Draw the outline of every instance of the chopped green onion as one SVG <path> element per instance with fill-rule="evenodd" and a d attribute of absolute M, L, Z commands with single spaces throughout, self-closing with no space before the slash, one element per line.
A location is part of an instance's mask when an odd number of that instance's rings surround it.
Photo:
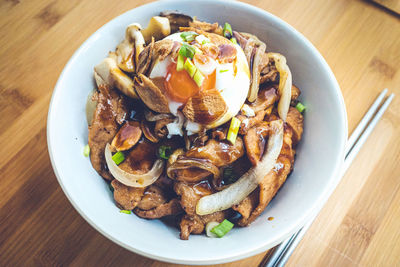
<path fill-rule="evenodd" d="M 90 148 L 88 144 L 84 147 L 83 154 L 86 158 L 87 157 L 90 155 Z"/>
<path fill-rule="evenodd" d="M 190 77 L 194 78 L 193 77 L 197 69 L 192 61 L 188 58 L 187 58 L 184 64 L 184 68 L 188 73 L 190 76 Z"/>
<path fill-rule="evenodd" d="M 201 73 L 199 70 L 197 70 L 193 77 L 193 78 L 196 83 L 198 87 L 202 87 L 200 86 L 202 85 L 205 78 Z"/>
<path fill-rule="evenodd" d="M 129 210 L 120 210 L 120 213 L 131 214 L 131 211 Z"/>
<path fill-rule="evenodd" d="M 184 41 L 188 42 L 192 42 L 198 34 L 194 32 L 184 32 L 180 34 L 181 37 Z"/>
<path fill-rule="evenodd" d="M 203 45 L 207 43 L 210 43 L 210 40 L 209 39 L 205 39 L 200 43 Z"/>
<path fill-rule="evenodd" d="M 184 60 L 185 60 L 184 56 L 183 56 L 180 54 L 179 53 L 177 60 L 177 71 L 180 71 L 184 69 Z"/>
<path fill-rule="evenodd" d="M 230 127 L 228 131 L 227 138 L 227 140 L 231 142 L 233 144 L 235 144 L 236 139 L 238 131 L 240 127 L 241 121 L 235 117 L 233 117 L 231 121 Z"/>
<path fill-rule="evenodd" d="M 237 41 L 235 37 L 232 37 L 230 40 L 232 43 L 237 44 Z"/>
<path fill-rule="evenodd" d="M 180 48 L 179 53 L 181 55 L 187 58 L 188 58 L 192 59 L 195 53 L 195 48 L 192 46 L 184 43 Z"/>
<path fill-rule="evenodd" d="M 232 28 L 230 24 L 229 23 L 225 23 L 224 27 L 223 28 L 223 33 L 224 37 L 227 37 L 225 38 L 229 39 L 231 38 L 233 33 L 232 32 Z"/>
<path fill-rule="evenodd" d="M 172 148 L 169 146 L 165 146 L 163 145 L 159 147 L 158 152 L 160 158 L 165 159 L 169 159 L 170 156 L 172 152 Z"/>
<path fill-rule="evenodd" d="M 124 156 L 123 152 L 119 151 L 112 156 L 112 160 L 118 165 L 124 161 L 125 160 L 125 156 Z"/>
<path fill-rule="evenodd" d="M 220 224 L 214 227 L 211 231 L 211 232 L 215 234 L 220 238 L 227 234 L 233 227 L 235 225 L 226 219 L 220 223 Z"/>
<path fill-rule="evenodd" d="M 223 73 L 229 71 L 228 69 L 224 69 L 222 70 L 218 71 L 221 73 Z"/>
<path fill-rule="evenodd" d="M 111 192 L 113 193 L 114 191 L 114 189 L 112 185 L 111 184 L 110 182 L 108 185 Z"/>
<path fill-rule="evenodd" d="M 300 102 L 298 102 L 296 106 L 296 109 L 301 113 L 307 108 Z"/>

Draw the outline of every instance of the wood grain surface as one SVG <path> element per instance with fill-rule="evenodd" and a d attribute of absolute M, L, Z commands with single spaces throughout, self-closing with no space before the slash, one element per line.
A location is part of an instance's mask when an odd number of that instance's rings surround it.
<path fill-rule="evenodd" d="M 61 190 L 50 165 L 46 141 L 46 120 L 51 93 L 64 66 L 73 53 L 93 32 L 115 16 L 149 1 L 73 0 L 0 0 L 0 145 L 1 149 L 0 158 L 0 266 L 176 266 L 145 258 L 125 250 L 104 237 L 88 225 L 73 208 Z M 318 48 L 333 70 L 340 84 L 346 103 L 350 131 L 354 128 L 379 92 L 385 87 L 398 95 L 394 100 L 353 164 L 289 261 L 288 266 L 400 266 L 400 70 L 400 22 L 398 17 L 364 1 L 350 0 L 337 0 L 273 1 L 260 0 L 248 2 L 281 17 L 301 32 Z M 220 266 L 257 266 L 266 253 L 262 253 L 250 258 Z"/>

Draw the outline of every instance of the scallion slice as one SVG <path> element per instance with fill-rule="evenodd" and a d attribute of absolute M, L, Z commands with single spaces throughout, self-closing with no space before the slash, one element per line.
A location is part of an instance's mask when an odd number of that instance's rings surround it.
<path fill-rule="evenodd" d="M 193 77 L 193 78 L 196 83 L 198 87 L 202 87 L 200 86 L 202 85 L 205 78 L 202 73 L 198 70 L 197 70 Z"/>
<path fill-rule="evenodd" d="M 233 117 L 231 121 L 230 127 L 228 131 L 227 138 L 227 140 L 231 142 L 233 144 L 235 144 L 236 139 L 238 131 L 240 127 L 241 121 L 235 117 Z"/>
<path fill-rule="evenodd" d="M 220 224 L 214 227 L 211 231 L 213 233 L 219 237 L 220 238 L 227 234 L 233 227 L 235 225 L 226 219 L 220 223 Z"/>
<path fill-rule="evenodd" d="M 232 43 L 237 44 L 237 41 L 235 37 L 232 37 L 230 40 Z"/>
<path fill-rule="evenodd" d="M 88 144 L 84 147 L 83 151 L 83 155 L 86 157 L 89 157 L 90 153 L 90 148 Z"/>
<path fill-rule="evenodd" d="M 188 58 L 192 59 L 195 53 L 195 48 L 193 46 L 183 43 L 181 47 L 180 46 L 179 54 L 187 58 Z"/>
<path fill-rule="evenodd" d="M 223 69 L 218 72 L 222 73 L 227 72 L 229 70 L 227 69 Z"/>
<path fill-rule="evenodd" d="M 124 161 L 125 159 L 124 153 L 120 151 L 119 151 L 112 156 L 112 160 L 118 165 Z"/>
<path fill-rule="evenodd" d="M 165 146 L 163 145 L 159 147 L 158 152 L 160 158 L 165 159 L 169 159 L 170 156 L 172 152 L 172 148 L 169 146 Z"/>
<path fill-rule="evenodd" d="M 307 108 L 300 102 L 298 102 L 296 106 L 296 109 L 301 113 Z"/>
<path fill-rule="evenodd" d="M 231 39 L 233 33 L 232 32 L 232 28 L 230 24 L 229 23 L 225 23 L 224 27 L 223 28 L 223 33 L 224 37 L 228 38 L 226 39 Z"/>
<path fill-rule="evenodd" d="M 120 210 L 120 213 L 131 214 L 131 211 L 129 210 Z"/>
<path fill-rule="evenodd" d="M 180 34 L 181 38 L 185 41 L 188 42 L 192 42 L 198 34 L 194 32 L 184 32 Z"/>
<path fill-rule="evenodd" d="M 197 69 L 193 62 L 189 59 L 191 58 L 187 58 L 184 64 L 184 68 L 188 73 L 190 76 L 190 77 L 194 78 L 193 77 Z"/>
<path fill-rule="evenodd" d="M 180 71 L 184 69 L 184 63 L 185 59 L 184 56 L 183 56 L 180 54 L 178 54 L 177 63 L 177 71 Z"/>

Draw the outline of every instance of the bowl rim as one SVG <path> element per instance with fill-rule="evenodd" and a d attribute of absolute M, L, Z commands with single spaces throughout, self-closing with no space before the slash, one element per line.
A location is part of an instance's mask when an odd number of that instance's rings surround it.
<path fill-rule="evenodd" d="M 61 83 L 66 72 L 71 68 L 73 63 L 86 48 L 92 39 L 108 25 L 108 24 L 134 9 L 141 8 L 150 8 L 155 7 L 162 2 L 169 2 L 173 4 L 184 2 L 188 0 L 172 0 L 164 1 L 160 0 L 145 4 L 126 11 L 108 21 L 102 26 L 88 37 L 72 55 L 64 67 L 53 90 L 52 96 L 50 101 L 47 119 L 47 138 L 48 150 L 52 167 L 59 183 L 64 193 L 72 205 L 78 212 L 91 226 L 108 239 L 122 247 L 128 250 L 146 257 L 157 260 L 172 263 L 197 265 L 204 264 L 217 264 L 229 262 L 249 257 L 266 250 L 271 246 L 266 243 L 250 251 L 244 250 L 244 252 L 239 254 L 226 256 L 221 256 L 217 258 L 192 261 L 192 260 L 177 259 L 176 257 L 162 257 L 154 253 L 149 252 L 122 242 L 112 236 L 105 231 L 87 216 L 73 199 L 66 188 L 57 167 L 54 157 L 54 153 L 51 136 L 51 130 L 54 118 L 53 113 L 55 99 Z M 261 13 L 269 19 L 281 25 L 302 41 L 313 53 L 317 57 L 333 86 L 342 111 L 340 115 L 343 125 L 343 129 L 341 139 L 341 153 L 338 157 L 329 183 L 319 197 L 313 206 L 296 223 L 288 227 L 292 229 L 275 242 L 275 246 L 297 231 L 306 223 L 307 219 L 318 214 L 318 213 L 330 196 L 342 177 L 340 172 L 345 154 L 345 149 L 348 133 L 348 127 L 346 107 L 339 85 L 331 69 L 324 58 L 313 44 L 302 34 L 289 24 L 282 19 L 265 10 L 243 2 L 227 0 L 202 0 L 203 3 L 223 3 L 247 9 L 250 12 L 256 12 Z"/>

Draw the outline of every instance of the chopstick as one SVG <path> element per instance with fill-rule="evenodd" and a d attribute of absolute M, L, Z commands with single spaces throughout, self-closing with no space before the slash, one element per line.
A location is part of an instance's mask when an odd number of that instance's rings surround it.
<path fill-rule="evenodd" d="M 363 145 L 390 104 L 394 97 L 393 93 L 388 96 L 383 104 L 381 104 L 389 89 L 385 88 L 379 95 L 350 136 L 347 143 L 345 151 L 345 158 L 342 172 L 342 176 L 344 175 Z M 295 249 L 317 216 L 318 213 L 298 231 L 289 238 L 270 250 L 266 255 L 259 265 L 261 267 L 279 267 L 284 266 Z"/>

